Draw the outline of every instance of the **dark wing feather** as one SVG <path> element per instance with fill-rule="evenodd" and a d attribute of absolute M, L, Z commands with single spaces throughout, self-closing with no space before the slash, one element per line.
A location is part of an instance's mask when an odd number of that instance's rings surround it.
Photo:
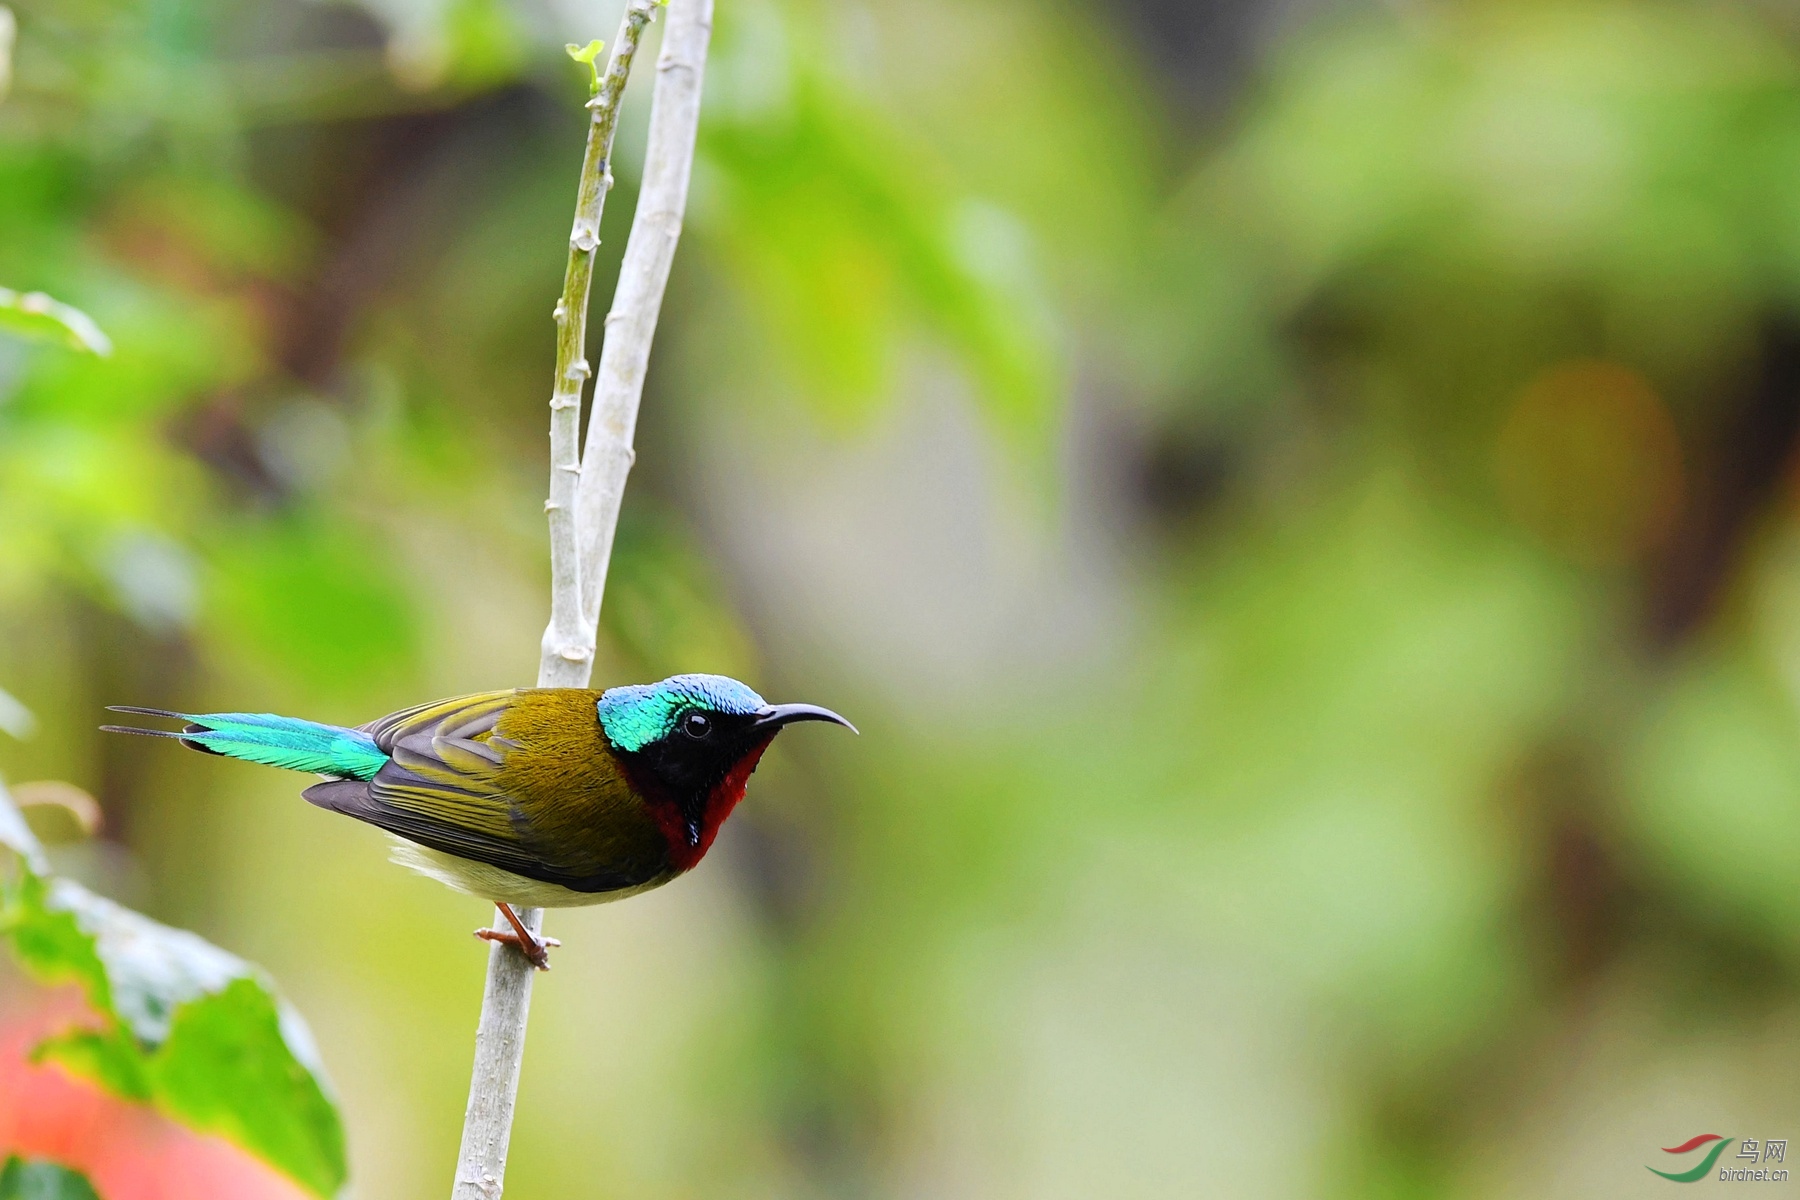
<path fill-rule="evenodd" d="M 459 814 L 452 812 L 435 791 L 426 794 L 422 805 L 416 792 L 410 802 L 396 802 L 391 789 L 381 785 L 379 774 L 376 781 L 327 781 L 305 789 L 302 796 L 315 805 L 365 821 L 405 839 L 459 857 L 487 863 L 522 876 L 573 886 L 516 842 L 458 822 Z"/>
<path fill-rule="evenodd" d="M 427 847 L 584 892 L 609 891 L 642 882 L 629 874 L 564 870 L 549 847 L 536 845 L 527 818 L 500 780 L 509 754 L 520 751 L 518 743 L 493 736 L 495 727 L 518 695 L 518 691 L 484 693 L 421 705 L 385 716 L 359 727 L 393 758 L 368 781 L 334 781 L 315 785 L 302 793 L 311 803 L 352 816 Z"/>

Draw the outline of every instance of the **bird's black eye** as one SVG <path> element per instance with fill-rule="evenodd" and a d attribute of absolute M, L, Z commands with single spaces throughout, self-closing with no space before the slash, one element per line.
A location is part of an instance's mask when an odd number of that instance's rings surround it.
<path fill-rule="evenodd" d="M 698 712 L 690 712 L 681 719 L 680 726 L 682 732 L 691 738 L 700 739 L 707 737 L 712 729 L 712 723 L 706 715 Z"/>

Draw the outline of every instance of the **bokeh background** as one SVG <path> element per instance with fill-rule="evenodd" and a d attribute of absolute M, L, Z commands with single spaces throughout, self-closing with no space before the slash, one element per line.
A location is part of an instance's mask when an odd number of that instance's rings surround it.
<path fill-rule="evenodd" d="M 860 740 L 808 728 L 781 740 L 702 871 L 643 899 L 550 917 L 565 945 L 537 989 L 507 1195 L 664 1198 L 1540 1197 L 1657 1194 L 1660 1150 L 1695 1135 L 1800 1138 L 1800 11 L 1778 0 L 1660 3 L 1445 0 L 720 0 L 692 208 L 659 338 L 602 626 L 601 683 L 711 669 L 851 715 Z M 381 836 L 299 802 L 294 778 L 95 733 L 103 703 L 285 711 L 349 724 L 428 697 L 530 682 L 548 602 L 543 516 L 552 322 L 583 131 L 584 79 L 560 47 L 613 31 L 614 0 L 20 0 L 13 91 L 0 110 L 0 283 L 48 291 L 92 313 L 118 345 L 106 361 L 0 338 L 0 684 L 37 716 L 35 736 L 0 740 L 8 780 L 69 779 L 100 798 L 107 829 L 61 861 L 98 888 L 266 965 L 312 1023 L 344 1104 L 359 1198 L 443 1196 L 456 1150 L 485 954 L 469 935 L 488 909 L 390 866 Z M 630 92 L 606 239 L 616 257 L 632 212 L 649 73 Z M 0 974 L 8 1054 L 64 1000 Z M 249 1196 L 195 1169 L 169 1196 Z M 111 1144 L 122 1118 L 102 1114 L 64 1136 Z"/>

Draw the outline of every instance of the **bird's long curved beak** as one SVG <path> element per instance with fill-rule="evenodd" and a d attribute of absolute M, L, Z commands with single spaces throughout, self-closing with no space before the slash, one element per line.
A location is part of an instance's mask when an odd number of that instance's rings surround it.
<path fill-rule="evenodd" d="M 767 706 L 758 712 L 753 727 L 759 729 L 776 729 L 787 724 L 803 721 L 822 721 L 834 723 L 849 729 L 854 733 L 858 732 L 850 722 L 837 713 L 819 706 L 797 703 Z"/>

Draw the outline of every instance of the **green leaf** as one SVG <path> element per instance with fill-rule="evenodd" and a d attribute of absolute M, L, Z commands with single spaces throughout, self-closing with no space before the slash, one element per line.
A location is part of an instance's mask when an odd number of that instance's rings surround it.
<path fill-rule="evenodd" d="M 13 1155 L 0 1168 L 0 1200 L 99 1200 L 98 1195 L 85 1176 L 67 1168 L 42 1160 L 27 1160 Z"/>
<path fill-rule="evenodd" d="M 98 973 L 104 981 L 104 997 L 114 1013 L 145 1049 L 154 1049 L 168 1041 L 178 1006 L 222 990 L 253 967 L 191 933 L 164 926 L 65 879 L 52 879 L 41 892 L 40 910 L 46 922 L 72 930 L 58 940 L 64 959 L 85 982 Z"/>
<path fill-rule="evenodd" d="M 605 47 L 603 41 L 595 39 L 583 46 L 572 43 L 566 44 L 566 51 L 573 60 L 588 65 L 592 73 L 592 80 L 590 84 L 590 94 L 598 95 L 601 76 L 601 67 L 599 63 L 599 56 Z"/>
<path fill-rule="evenodd" d="M 48 1038 L 33 1048 L 30 1057 L 33 1063 L 54 1062 L 72 1073 L 97 1083 L 116 1096 L 148 1104 L 154 1097 L 141 1057 L 128 1035 L 119 1030 L 101 1031 L 78 1029 Z"/>
<path fill-rule="evenodd" d="M 81 929 L 73 913 L 52 904 L 49 895 L 56 882 L 27 869 L 6 892 L 4 906 L 0 906 L 0 928 L 11 937 L 15 956 L 24 967 L 43 978 L 78 981 L 98 1009 L 112 1011 L 111 983 L 95 948 L 95 939 Z M 7 812 L 17 813 L 9 803 Z"/>
<path fill-rule="evenodd" d="M 27 338 L 59 342 L 70 347 L 104 357 L 112 354 L 111 340 L 88 315 L 41 292 L 22 293 L 0 286 L 0 328 Z"/>
<path fill-rule="evenodd" d="M 162 1107 L 193 1127 L 216 1131 L 281 1166 L 317 1195 L 333 1195 L 346 1177 L 344 1136 L 333 1102 L 322 1087 L 311 1036 L 297 1016 L 254 978 L 238 977 L 221 990 L 177 1009 L 166 1046 L 152 1061 L 152 1086 Z"/>
<path fill-rule="evenodd" d="M 335 1196 L 347 1178 L 344 1134 L 309 1032 L 258 969 L 191 933 L 162 925 L 66 880 L 45 877 L 29 859 L 14 881 L 0 890 L 0 931 L 10 937 L 17 959 L 40 978 L 80 982 L 105 1025 L 75 1030 L 41 1043 L 33 1056 L 54 1061 L 120 1095 L 150 1104 L 193 1128 L 222 1135 L 256 1154 L 319 1196 Z M 29 845 L 4 823 L 14 806 L 0 800 L 0 840 L 17 848 Z"/>
<path fill-rule="evenodd" d="M 566 51 L 573 60 L 586 64 L 593 68 L 598 56 L 604 48 L 604 42 L 599 39 L 593 39 L 584 46 L 573 43 L 566 44 Z"/>

